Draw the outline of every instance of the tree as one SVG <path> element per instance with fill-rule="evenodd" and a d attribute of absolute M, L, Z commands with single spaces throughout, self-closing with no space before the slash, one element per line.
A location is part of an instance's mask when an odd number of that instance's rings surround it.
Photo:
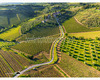
<path fill-rule="evenodd" d="M 65 12 L 65 9 L 62 9 L 59 11 L 64 12 Z"/>
<path fill-rule="evenodd" d="M 16 40 L 11 40 L 12 42 L 16 42 Z"/>
<path fill-rule="evenodd" d="M 68 33 L 65 33 L 66 36 L 68 36 Z"/>
<path fill-rule="evenodd" d="M 79 37 L 80 40 L 84 40 L 84 37 Z"/>
<path fill-rule="evenodd" d="M 98 37 L 96 37 L 96 40 L 100 40 L 100 38 Z"/>

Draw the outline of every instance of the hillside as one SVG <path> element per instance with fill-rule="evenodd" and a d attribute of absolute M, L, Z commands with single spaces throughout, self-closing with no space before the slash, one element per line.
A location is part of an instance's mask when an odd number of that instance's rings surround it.
<path fill-rule="evenodd" d="M 49 55 L 49 53 L 51 46 L 52 42 L 59 37 L 59 33 L 58 35 L 54 35 L 46 37 L 41 38 L 39 39 L 31 40 L 24 42 L 23 42 L 12 47 L 13 48 L 26 53 L 29 54 L 33 55 L 33 56 L 43 51 L 47 52 Z"/>
<path fill-rule="evenodd" d="M 78 61 L 75 59 L 69 56 L 65 53 L 62 53 L 62 54 L 61 58 L 62 56 L 61 60 L 62 59 L 60 63 L 58 65 L 67 73 L 72 77 L 79 77 L 77 78 L 82 77 L 100 77 L 100 72 L 95 69 L 84 64 L 79 61 Z"/>
<path fill-rule="evenodd" d="M 12 4 L 8 4 L 0 5 L 0 77 L 32 77 L 30 78 L 37 77 L 70 77 L 100 77 L 100 3 L 26 3 L 18 4 L 16 3 Z"/>
<path fill-rule="evenodd" d="M 7 5 L 1 6 L 0 4 L 0 32 L 4 31 L 10 28 L 11 28 L 12 25 L 16 25 L 16 26 L 21 23 L 31 18 L 35 17 L 39 14 L 41 14 L 39 11 L 44 9 L 45 7 L 46 6 L 38 5 L 39 6 L 35 5 L 27 5 L 29 4 L 25 5 L 26 4 L 20 5 L 21 4 L 17 5 Z"/>
<path fill-rule="evenodd" d="M 81 11 L 78 13 L 77 13 L 75 17 L 84 25 L 87 27 L 91 27 L 89 28 L 94 27 L 100 27 L 100 10 L 95 8 L 89 8 L 91 9 L 86 9 L 82 11 Z"/>
<path fill-rule="evenodd" d="M 80 24 L 72 17 L 72 19 L 71 17 L 68 21 L 67 19 L 64 23 L 61 24 L 65 27 L 66 32 L 71 33 L 83 32 L 96 31 L 100 31 L 100 27 L 97 27 L 89 28 Z"/>

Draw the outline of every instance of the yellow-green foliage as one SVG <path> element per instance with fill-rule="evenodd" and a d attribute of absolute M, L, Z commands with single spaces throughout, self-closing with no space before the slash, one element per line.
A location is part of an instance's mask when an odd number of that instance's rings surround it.
<path fill-rule="evenodd" d="M 12 42 L 0 42 L 0 48 L 4 47 L 8 47 L 14 45 L 16 43 Z"/>
<path fill-rule="evenodd" d="M 96 37 L 100 37 L 100 31 L 93 31 L 91 32 L 87 32 L 75 33 L 70 33 L 67 35 L 71 36 L 82 37 L 87 38 L 91 38 L 95 39 Z"/>
<path fill-rule="evenodd" d="M 5 32 L 0 34 L 0 38 L 2 38 L 2 39 L 10 41 L 15 39 L 19 36 L 21 35 L 21 31 L 20 30 L 21 26 L 17 26 L 19 27 L 13 28 Z"/>

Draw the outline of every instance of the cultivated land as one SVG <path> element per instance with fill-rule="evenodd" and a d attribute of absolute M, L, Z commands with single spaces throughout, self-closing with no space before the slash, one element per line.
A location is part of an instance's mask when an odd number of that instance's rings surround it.
<path fill-rule="evenodd" d="M 95 31 L 99 31 L 100 29 L 99 27 L 89 28 L 82 25 L 76 22 L 74 18 L 69 18 L 71 19 L 67 20 L 62 24 L 65 28 L 68 33 L 72 33 L 83 32 Z"/>
<path fill-rule="evenodd" d="M 98 40 L 84 40 L 80 39 L 76 38 L 78 39 L 72 38 L 66 38 L 62 43 L 60 49 L 61 51 L 69 55 L 70 56 L 71 56 L 76 59 L 90 66 L 95 68 L 96 69 L 100 71 L 100 47 L 99 49 L 100 41 Z"/>
<path fill-rule="evenodd" d="M 100 37 L 100 31 L 93 31 L 91 32 L 86 32 L 74 33 L 67 34 L 70 36 L 83 37 L 89 39 L 90 38 L 95 39 L 96 37 Z"/>
<path fill-rule="evenodd" d="M 0 27 L 3 27 L 1 28 L 0 28 L 0 32 L 4 31 L 10 28 L 11 28 L 12 25 L 16 25 L 16 26 L 25 21 L 26 21 L 31 18 L 35 17 L 39 14 L 43 14 L 40 12 L 47 6 L 44 6 L 40 5 L 36 6 L 37 4 L 31 6 L 29 5 L 15 5 L 17 6 L 13 5 L 3 5 L 3 7 L 0 3 Z"/>
<path fill-rule="evenodd" d="M 10 41 L 15 39 L 21 35 L 21 30 L 20 32 L 21 26 L 18 26 L 18 27 L 10 29 L 7 31 L 0 34 L 0 37 L 1 39 Z"/>
<path fill-rule="evenodd" d="M 35 69 L 30 70 L 26 72 L 22 75 L 19 77 L 63 77 L 56 68 L 52 65 L 45 65 L 47 66 L 42 66 Z"/>
<path fill-rule="evenodd" d="M 23 35 L 17 39 L 17 41 L 21 41 L 20 44 L 18 44 L 14 46 L 13 47 L 13 48 L 29 54 L 34 55 L 35 55 L 43 51 L 47 52 L 49 54 L 52 42 L 59 37 L 60 33 L 59 28 L 56 21 L 54 17 L 50 17 L 45 23 L 41 23 L 38 25 L 34 27 L 36 28 L 32 28 L 34 29 L 28 32 L 28 33 Z M 32 21 L 34 20 L 30 20 L 28 21 Z"/>
<path fill-rule="evenodd" d="M 21 30 L 22 32 L 23 33 L 27 31 L 29 31 L 27 33 L 21 36 L 17 39 L 15 40 L 20 41 L 32 39 L 43 37 L 44 37 L 57 34 L 59 33 L 59 28 L 56 21 L 54 17 L 50 17 L 45 20 L 48 20 L 43 23 L 41 21 L 43 17 L 43 15 L 40 16 L 36 18 L 31 19 L 27 22 L 25 22 L 25 25 L 23 22 Z M 37 19 L 40 17 L 40 18 L 38 21 Z M 27 30 L 25 29 L 28 28 Z"/>
<path fill-rule="evenodd" d="M 99 5 L 90 4 L 84 3 L 73 4 L 67 3 L 60 4 L 56 3 L 50 4 L 49 3 L 43 4 L 32 3 L 31 5 L 27 4 L 23 5 L 0 6 L 0 58 L 0 77 L 19 77 L 17 76 L 24 77 L 100 77 L 100 47 L 99 49 L 100 43 L 99 37 L 100 29 L 100 22 L 99 15 L 100 11 L 99 9 Z M 64 34 L 63 29 L 64 27 L 65 29 L 64 31 L 68 33 L 68 37 L 67 35 L 64 38 Z M 63 25 L 63 28 L 60 24 L 60 23 Z M 91 8 L 91 7 L 95 7 L 96 8 Z M 50 65 L 50 64 L 54 64 L 55 65 Z M 57 20 L 56 15 L 58 18 Z M 95 39 L 93 38 L 98 37 Z"/>
<path fill-rule="evenodd" d="M 33 39 L 40 38 L 52 35 L 58 35 L 59 33 L 59 27 L 45 27 L 47 28 L 43 27 L 39 27 L 41 28 L 36 28 L 26 34 L 25 34 L 17 39 L 17 41 L 31 40 Z"/>
<path fill-rule="evenodd" d="M 6 51 L 0 50 L 0 62 L 1 60 L 0 65 L 1 63 L 0 67 L 3 67 L 1 68 L 0 69 L 1 74 L 0 75 L 3 77 L 10 77 L 14 75 L 14 72 L 19 71 L 32 64 L 30 63 L 32 62 L 30 62 L 25 58 L 19 55 L 17 54 L 19 53 L 15 53 L 12 51 Z"/>
<path fill-rule="evenodd" d="M 28 66 L 32 66 L 30 65 L 41 63 L 46 62 L 49 60 L 42 54 L 40 54 L 36 57 L 32 59 L 31 60 L 24 56 L 23 54 L 15 52 L 11 50 L 7 51 L 0 50 L 0 59 L 1 63 L 0 61 L 1 66 L 0 67 L 3 67 L 1 68 L 0 69 L 0 73 L 1 71 L 0 76 L 5 77 L 11 77 L 15 75 L 15 72 L 20 71 L 28 67 Z"/>
<path fill-rule="evenodd" d="M 12 47 L 13 48 L 21 51 L 32 55 L 36 55 L 36 54 L 41 52 L 44 51 L 48 53 L 49 53 L 49 51 L 51 47 L 52 42 L 59 37 L 59 34 L 56 35 L 45 37 L 38 39 L 28 41 L 24 42 L 23 42 Z"/>
<path fill-rule="evenodd" d="M 88 66 L 81 62 L 69 56 L 65 53 L 62 53 L 61 57 L 61 61 L 58 65 L 69 75 L 72 77 L 100 77 L 100 72 L 93 68 L 89 66 Z"/>

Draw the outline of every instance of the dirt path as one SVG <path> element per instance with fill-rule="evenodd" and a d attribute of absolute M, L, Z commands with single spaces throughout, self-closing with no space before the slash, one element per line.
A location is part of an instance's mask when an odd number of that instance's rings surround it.
<path fill-rule="evenodd" d="M 58 55 L 58 60 L 57 63 L 60 63 L 61 60 L 61 52 L 60 52 L 60 46 L 62 41 L 62 42 L 65 38 L 64 38 L 58 43 L 58 45 L 57 45 L 57 55 Z M 62 71 L 61 73 L 56 67 L 55 68 L 57 71 L 59 71 L 60 74 L 65 77 L 67 76 L 70 77 L 64 70 L 61 69 L 57 64 L 55 64 Z M 67 75 L 65 76 L 63 73 L 65 73 Z M 62 73 L 62 72 L 64 72 Z"/>
<path fill-rule="evenodd" d="M 80 22 L 74 17 L 74 18 L 76 21 L 78 23 L 83 26 L 85 26 Z"/>
<path fill-rule="evenodd" d="M 71 78 L 70 75 L 69 75 L 61 68 L 56 64 L 57 67 L 63 72 L 70 78 Z"/>
<path fill-rule="evenodd" d="M 63 25 L 62 27 L 64 31 L 64 33 L 67 33 L 65 27 Z"/>
<path fill-rule="evenodd" d="M 58 72 L 64 77 L 67 77 L 62 73 L 54 66 L 54 69 Z"/>

